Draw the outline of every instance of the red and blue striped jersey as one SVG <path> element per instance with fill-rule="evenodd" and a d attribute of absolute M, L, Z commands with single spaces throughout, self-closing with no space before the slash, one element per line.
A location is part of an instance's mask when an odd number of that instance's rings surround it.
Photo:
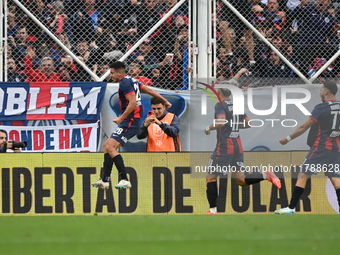
<path fill-rule="evenodd" d="M 143 114 L 143 106 L 141 102 L 141 95 L 140 90 L 143 85 L 142 83 L 141 83 L 137 80 L 127 75 L 125 75 L 123 79 L 120 81 L 118 90 L 119 100 L 121 110 L 122 114 L 126 109 L 129 103 L 129 102 L 126 97 L 131 94 L 134 93 L 136 97 L 137 106 L 135 108 L 133 112 L 129 114 L 130 115 L 126 118 L 140 118 Z"/>
<path fill-rule="evenodd" d="M 318 132 L 317 137 L 314 143 L 314 150 L 318 150 L 325 149 L 337 152 L 340 152 L 340 101 L 331 100 L 324 103 L 321 103 L 315 106 L 310 117 L 312 119 L 318 124 Z"/>
<path fill-rule="evenodd" d="M 225 125 L 221 128 L 216 130 L 217 132 L 217 144 L 214 153 L 222 156 L 226 154 L 243 153 L 243 149 L 239 135 L 239 128 L 240 124 L 242 125 L 244 120 L 247 116 L 246 114 L 240 115 L 233 115 L 233 104 L 232 100 L 226 100 L 221 102 L 223 104 L 217 103 L 215 106 L 215 121 L 220 116 L 225 116 Z"/>

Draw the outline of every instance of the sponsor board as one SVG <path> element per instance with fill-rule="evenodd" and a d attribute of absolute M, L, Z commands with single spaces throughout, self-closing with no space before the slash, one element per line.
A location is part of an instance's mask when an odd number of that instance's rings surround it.
<path fill-rule="evenodd" d="M 105 215 L 118 214 L 133 214 L 137 215 L 154 214 L 205 214 L 209 207 L 206 197 L 206 185 L 204 177 L 192 175 L 192 157 L 198 158 L 203 162 L 208 162 L 211 153 L 124 153 L 123 157 L 132 186 L 131 190 L 116 190 L 111 188 L 106 191 L 91 187 L 91 183 L 98 179 L 101 170 L 103 155 L 99 153 L 26 153 L 18 154 L 10 153 L 0 155 L 0 199 L 0 209 L 1 215 L 86 215 L 101 214 Z M 231 214 L 246 213 L 272 213 L 276 209 L 287 206 L 296 180 L 291 173 L 285 173 L 279 176 L 283 187 L 279 190 L 267 181 L 248 187 L 239 187 L 234 179 L 228 178 L 220 179 L 219 189 L 218 212 Z M 300 213 L 312 213 L 329 214 L 336 213 L 334 206 L 334 196 L 326 188 L 327 178 L 312 178 L 308 183 L 297 210 Z M 307 152 L 247 152 L 244 157 L 247 165 L 271 164 L 276 165 L 292 165 L 301 163 Z M 112 185 L 116 184 L 117 176 L 116 168 L 112 168 Z"/>

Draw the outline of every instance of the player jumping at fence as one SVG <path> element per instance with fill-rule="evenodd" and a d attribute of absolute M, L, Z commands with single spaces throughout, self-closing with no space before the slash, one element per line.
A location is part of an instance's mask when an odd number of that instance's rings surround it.
<path fill-rule="evenodd" d="M 126 75 L 126 69 L 124 63 L 118 61 L 111 64 L 110 66 L 112 78 L 114 82 L 119 82 L 118 94 L 122 115 L 118 117 L 115 117 L 113 121 L 118 125 L 117 129 L 114 131 L 104 144 L 104 159 L 102 175 L 97 182 L 92 183 L 92 186 L 103 189 L 108 189 L 110 185 L 109 184 L 112 168 L 114 162 L 120 176 L 120 180 L 115 188 L 120 189 L 131 188 L 131 184 L 127 177 L 126 171 L 122 157 L 118 152 L 118 148 L 122 146 L 137 133 L 140 127 L 140 119 L 143 114 L 143 106 L 141 102 L 141 92 L 146 93 L 161 100 L 167 109 L 171 107 L 171 103 L 169 102 L 157 92 L 149 88 L 131 77 Z"/>
<path fill-rule="evenodd" d="M 336 83 L 328 81 L 322 86 L 320 93 L 322 103 L 315 106 L 310 117 L 290 135 L 279 140 L 279 142 L 283 145 L 303 134 L 308 129 L 316 123 L 318 126 L 318 133 L 314 143 L 306 157 L 302 165 L 290 202 L 289 206 L 275 211 L 276 214 L 294 214 L 296 206 L 299 201 L 300 197 L 303 194 L 308 178 L 322 171 L 330 179 L 334 187 L 335 188 L 340 210 L 340 101 L 336 100 L 335 95 L 338 89 Z"/>
<path fill-rule="evenodd" d="M 239 128 L 249 128 L 249 119 L 246 114 L 240 115 L 233 114 L 233 101 L 229 98 L 232 92 L 228 89 L 224 88 L 217 91 L 222 103 L 217 103 L 215 106 L 215 117 L 214 123 L 207 126 L 204 131 L 206 135 L 209 135 L 211 130 L 217 130 L 217 143 L 214 151 L 210 158 L 208 166 L 208 173 L 206 177 L 207 187 L 207 198 L 211 209 L 206 214 L 217 214 L 217 199 L 218 195 L 217 182 L 217 176 L 226 178 L 228 173 L 232 173 L 238 185 L 242 186 L 246 186 L 254 184 L 264 180 L 267 180 L 273 183 L 277 188 L 281 188 L 281 183 L 279 178 L 269 168 L 268 171 L 252 173 L 245 176 L 245 170 L 242 144 L 239 134 Z"/>

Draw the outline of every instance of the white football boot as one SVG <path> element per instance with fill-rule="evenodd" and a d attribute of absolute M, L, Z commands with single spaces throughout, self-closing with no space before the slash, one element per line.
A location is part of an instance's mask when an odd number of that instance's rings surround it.
<path fill-rule="evenodd" d="M 105 182 L 101 180 L 103 179 L 99 179 L 99 180 L 93 183 L 92 182 L 92 186 L 98 188 L 106 190 L 109 189 L 110 184 L 109 182 Z"/>
<path fill-rule="evenodd" d="M 275 214 L 295 214 L 295 208 L 293 209 L 288 208 L 290 207 L 286 207 L 284 208 L 280 208 L 282 209 L 275 210 Z"/>
<path fill-rule="evenodd" d="M 115 186 L 116 189 L 122 189 L 131 188 L 131 184 L 130 181 L 126 180 L 120 180 L 122 181 L 118 181 L 120 182 L 116 185 Z"/>

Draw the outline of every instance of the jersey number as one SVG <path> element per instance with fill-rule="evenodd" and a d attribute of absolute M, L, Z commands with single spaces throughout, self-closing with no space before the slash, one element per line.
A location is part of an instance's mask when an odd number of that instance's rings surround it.
<path fill-rule="evenodd" d="M 332 128 L 330 129 L 338 131 L 340 130 L 340 119 L 339 114 L 340 116 L 340 111 L 331 111 L 331 113 L 333 116 Z"/>
<path fill-rule="evenodd" d="M 134 83 L 134 88 L 136 96 L 136 101 L 138 106 L 141 105 L 141 94 L 139 88 L 139 83 L 137 82 Z"/>

